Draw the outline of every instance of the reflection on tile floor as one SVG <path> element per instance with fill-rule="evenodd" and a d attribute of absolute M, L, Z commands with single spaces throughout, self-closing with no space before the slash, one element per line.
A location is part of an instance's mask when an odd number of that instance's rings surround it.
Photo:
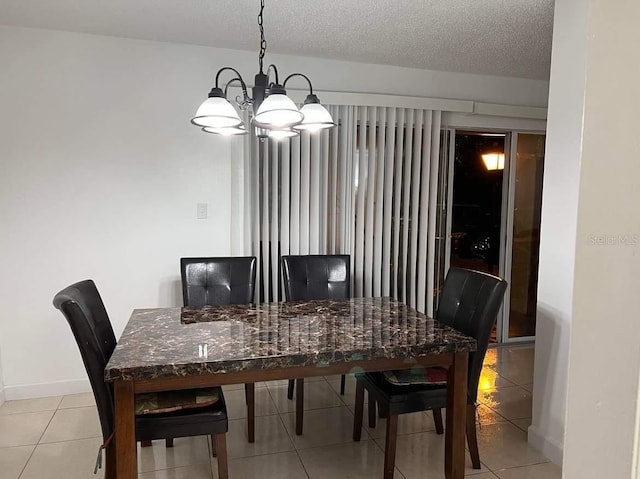
<path fill-rule="evenodd" d="M 231 420 L 227 437 L 230 478 L 259 478 L 373 478 L 382 476 L 385 421 L 379 419 L 375 428 L 367 428 L 366 412 L 361 442 L 355 443 L 351 440 L 355 383 L 353 376 L 348 376 L 345 397 L 339 394 L 340 376 L 308 380 L 305 385 L 305 419 L 303 436 L 294 436 L 294 418 L 295 402 L 286 399 L 286 381 L 256 384 L 256 442 L 248 445 L 247 440 L 243 384 L 224 388 Z M 77 395 L 6 402 L 0 408 L 0 475 L 4 479 L 103 477 L 103 470 L 95 477 L 92 473 L 101 433 L 92 394 Z M 531 421 L 533 346 L 511 346 L 488 350 L 480 383 L 478 435 L 482 470 L 473 470 L 467 457 L 467 475 L 476 479 L 561 479 L 561 471 L 527 443 L 526 431 Z M 140 479 L 187 479 L 217 479 L 217 464 L 210 454 L 210 440 L 206 437 L 176 439 L 174 448 L 166 449 L 163 441 L 154 441 L 151 448 L 138 449 Z M 443 478 L 444 436 L 436 435 L 431 412 L 400 416 L 396 473 L 396 479 L 419 477 Z"/>

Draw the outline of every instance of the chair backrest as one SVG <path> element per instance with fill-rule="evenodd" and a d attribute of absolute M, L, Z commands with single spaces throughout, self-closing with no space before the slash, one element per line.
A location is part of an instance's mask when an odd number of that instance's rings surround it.
<path fill-rule="evenodd" d="M 105 308 L 97 288 L 92 280 L 86 280 L 72 285 L 64 289 L 54 296 L 53 305 L 63 313 L 72 331 L 79 349 L 90 381 L 97 406 L 104 440 L 108 438 L 113 430 L 114 420 L 114 406 L 112 386 L 104 381 L 104 371 L 116 345 L 116 341 L 112 327 Z"/>
<path fill-rule="evenodd" d="M 436 319 L 476 339 L 477 343 L 477 350 L 469 356 L 469 375 L 468 392 L 469 400 L 473 402 L 476 400 L 480 375 L 491 332 L 504 296 L 507 284 L 503 279 L 480 272 L 456 268 L 451 268 L 447 275 L 439 301 Z"/>
<path fill-rule="evenodd" d="M 308 255 L 306 256 L 282 256 L 284 281 L 286 298 L 288 301 L 326 299 L 346 299 L 351 297 L 350 276 L 350 255 Z"/>
<path fill-rule="evenodd" d="M 253 302 L 256 276 L 256 257 L 203 257 L 201 258 L 181 258 L 180 263 L 184 306 L 214 306 L 230 304 L 243 304 Z"/>

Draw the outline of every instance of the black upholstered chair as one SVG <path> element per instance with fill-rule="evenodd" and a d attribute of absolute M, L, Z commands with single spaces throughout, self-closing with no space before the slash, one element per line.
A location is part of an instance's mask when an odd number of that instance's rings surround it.
<path fill-rule="evenodd" d="M 256 277 L 256 257 L 200 257 L 198 258 L 181 258 L 180 263 L 184 306 L 198 307 L 203 306 L 217 306 L 231 304 L 248 304 L 253 303 Z M 248 441 L 253 444 L 255 437 L 255 385 L 251 383 L 245 385 L 245 390 L 247 409 L 247 419 Z"/>
<path fill-rule="evenodd" d="M 330 299 L 347 299 L 351 297 L 350 274 L 350 255 L 308 255 L 306 256 L 282 256 L 285 293 L 287 301 Z M 303 422 L 303 407 L 304 379 L 289 380 L 288 389 L 288 398 L 293 399 L 294 388 L 297 388 L 296 397 L 296 434 L 302 434 Z M 340 393 L 344 396 L 345 384 L 345 375 L 341 375 Z"/>
<path fill-rule="evenodd" d="M 256 276 L 256 257 L 203 257 L 201 258 L 181 258 L 180 263 L 184 306 L 214 306 L 232 304 L 247 304 L 253 302 Z"/>
<path fill-rule="evenodd" d="M 106 470 L 105 477 L 115 477 L 115 449 L 111 444 L 114 428 L 114 398 L 112 384 L 104 382 L 104 370 L 116 346 L 116 341 L 112 327 L 100 295 L 93 281 L 85 280 L 65 288 L 54 297 L 53 304 L 65 316 L 77 342 L 92 388 L 96 402 L 106 451 Z M 226 442 L 225 436 L 228 429 L 228 422 L 225 402 L 221 388 L 211 388 L 220 398 L 211 405 L 172 412 L 136 415 L 135 431 L 137 441 L 150 441 L 154 439 L 169 439 L 192 436 L 211 435 L 215 455 L 217 452 L 219 477 L 228 478 L 227 465 Z"/>
<path fill-rule="evenodd" d="M 484 273 L 462 269 L 451 268 L 447 275 L 440 298 L 436 316 L 437 320 L 475 338 L 477 342 L 477 350 L 469 355 L 468 382 L 468 392 L 466 426 L 467 440 L 474 469 L 480 469 L 480 463 L 476 433 L 476 404 L 479 380 L 492 328 L 503 299 L 507 284 L 504 280 Z M 385 453 L 385 479 L 393 477 L 398 415 L 432 409 L 438 435 L 444 432 L 442 421 L 441 409 L 446 407 L 447 390 L 445 384 L 417 384 L 410 382 L 403 384 L 393 383 L 388 380 L 394 373 L 356 373 L 356 399 L 353 437 L 355 441 L 360 440 L 364 401 L 364 390 L 368 390 L 369 400 L 369 427 L 375 427 L 376 417 L 375 409 L 376 402 L 387 422 Z M 398 376 L 404 375 L 398 371 Z"/>

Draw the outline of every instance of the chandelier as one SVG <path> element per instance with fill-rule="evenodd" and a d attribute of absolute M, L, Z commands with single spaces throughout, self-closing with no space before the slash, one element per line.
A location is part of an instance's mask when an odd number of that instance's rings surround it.
<path fill-rule="evenodd" d="M 246 134 L 247 130 L 235 107 L 227 98 L 228 89 L 231 84 L 238 83 L 242 90 L 242 96 L 236 97 L 235 101 L 241 111 L 251 108 L 254 112 L 252 123 L 259 138 L 283 139 L 299 135 L 303 129 L 312 132 L 336 126 L 333 119 L 314 93 L 310 79 L 302 73 L 292 73 L 280 83 L 277 67 L 271 63 L 264 74 L 263 62 L 267 46 L 264 33 L 263 22 L 264 0 L 261 0 L 261 7 L 258 16 L 258 23 L 260 34 L 259 71 L 255 76 L 252 92 L 253 97 L 249 97 L 246 84 L 239 72 L 231 67 L 223 67 L 216 74 L 215 83 L 206 100 L 200 105 L 190 123 L 208 133 L 224 135 Z M 304 79 L 308 85 L 309 92 L 300 110 L 286 94 L 286 85 L 295 76 Z M 225 72 L 233 72 L 234 76 L 224 86 L 224 90 L 220 86 L 220 76 Z M 270 81 L 269 75 L 273 70 L 273 81 Z"/>

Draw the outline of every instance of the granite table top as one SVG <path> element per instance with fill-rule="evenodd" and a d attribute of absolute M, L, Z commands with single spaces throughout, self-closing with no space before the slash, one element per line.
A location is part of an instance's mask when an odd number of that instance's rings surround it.
<path fill-rule="evenodd" d="M 347 300 L 327 300 L 194 308 L 138 309 L 134 311 L 105 370 L 105 380 L 138 380 L 300 366 L 328 365 L 341 362 L 415 357 L 436 354 L 475 351 L 475 340 L 391 298 L 355 298 Z"/>

